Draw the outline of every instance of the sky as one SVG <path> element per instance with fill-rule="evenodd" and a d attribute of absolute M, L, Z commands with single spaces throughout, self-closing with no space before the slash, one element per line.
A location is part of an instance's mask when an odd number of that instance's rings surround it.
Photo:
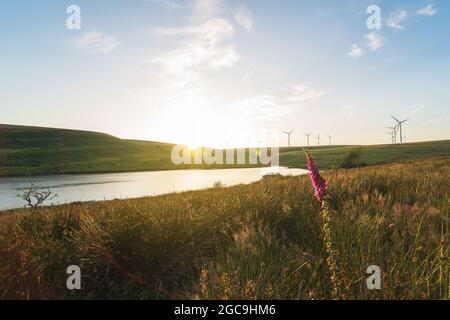
<path fill-rule="evenodd" d="M 411 119 L 404 126 L 405 141 L 450 139 L 450 2 L 421 0 L 341 0 L 280 0 L 86 0 L 56 1 L 0 0 L 0 123 L 76 129 L 104 132 L 123 138 L 149 140 L 210 147 L 233 147 L 286 144 L 288 138 L 280 132 L 294 130 L 291 144 L 303 145 L 307 142 L 304 133 L 312 133 L 311 143 L 329 144 L 329 135 L 333 144 L 366 144 L 389 143 L 391 139 L 385 127 L 392 126 L 391 114 L 402 119 Z M 380 26 L 369 29 L 367 8 L 374 5 L 379 9 Z M 74 5 L 80 9 L 80 19 L 69 9 Z"/>

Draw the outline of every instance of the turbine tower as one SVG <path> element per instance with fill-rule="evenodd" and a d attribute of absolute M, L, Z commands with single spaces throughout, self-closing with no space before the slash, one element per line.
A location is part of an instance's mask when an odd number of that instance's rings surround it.
<path fill-rule="evenodd" d="M 385 128 L 390 129 L 393 131 L 391 132 L 392 138 L 392 143 L 395 144 L 397 143 L 396 139 L 397 133 L 397 129 L 398 125 L 397 125 L 393 127 L 387 127 Z"/>
<path fill-rule="evenodd" d="M 403 139 L 402 128 L 402 124 L 408 121 L 409 121 L 409 119 L 403 120 L 401 121 L 396 118 L 395 117 L 391 115 L 391 116 L 397 123 L 398 128 L 399 126 L 400 140 L 400 144 L 403 144 Z"/>
<path fill-rule="evenodd" d="M 310 137 L 312 133 L 307 134 L 306 132 L 305 135 L 307 138 L 307 144 L 309 148 L 310 146 Z"/>
<path fill-rule="evenodd" d="M 288 136 L 288 146 L 290 149 L 291 145 L 290 141 L 291 135 L 294 131 L 295 130 L 293 130 L 289 131 L 290 132 L 286 131 L 281 131 L 284 133 Z"/>
<path fill-rule="evenodd" d="M 391 143 L 394 144 L 395 144 L 395 140 L 394 131 L 390 131 L 392 132 L 385 132 L 390 135 L 391 139 Z"/>
<path fill-rule="evenodd" d="M 320 133 L 316 138 L 318 142 L 319 147 L 320 145 Z"/>
<path fill-rule="evenodd" d="M 334 138 L 330 135 L 328 135 L 329 140 L 329 144 L 332 145 L 332 138 Z"/>

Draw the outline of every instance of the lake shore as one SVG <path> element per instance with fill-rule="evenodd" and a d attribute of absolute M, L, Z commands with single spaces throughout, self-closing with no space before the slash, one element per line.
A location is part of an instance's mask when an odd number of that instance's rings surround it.
<path fill-rule="evenodd" d="M 49 190 L 57 197 L 43 204 L 46 205 L 67 203 L 118 199 L 160 195 L 175 192 L 204 189 L 219 185 L 224 186 L 230 186 L 238 184 L 246 184 L 258 181 L 268 174 L 295 175 L 305 174 L 307 170 L 297 169 L 291 169 L 280 167 L 262 167 L 256 168 L 219 169 L 213 170 L 178 170 L 100 174 L 58 175 L 32 176 L 33 185 L 40 190 Z M 27 203 L 17 195 L 23 190 L 27 190 L 30 185 L 29 177 L 12 177 L 10 178 L 0 178 L 0 210 L 4 210 L 22 207 Z"/>

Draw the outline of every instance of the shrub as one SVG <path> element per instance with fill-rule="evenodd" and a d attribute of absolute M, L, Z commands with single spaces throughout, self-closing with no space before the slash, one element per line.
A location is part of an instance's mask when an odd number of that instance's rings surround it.
<path fill-rule="evenodd" d="M 361 160 L 363 153 L 361 148 L 356 148 L 354 149 L 353 149 L 344 156 L 340 158 L 337 158 L 333 163 L 333 168 L 339 169 L 338 168 L 348 169 L 362 167 L 367 165 L 366 163 Z"/>

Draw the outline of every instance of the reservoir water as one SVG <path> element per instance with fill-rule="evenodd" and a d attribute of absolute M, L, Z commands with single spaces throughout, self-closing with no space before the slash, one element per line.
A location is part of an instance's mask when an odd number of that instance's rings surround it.
<path fill-rule="evenodd" d="M 44 189 L 48 188 L 59 196 L 45 204 L 62 204 L 80 201 L 90 201 L 120 199 L 159 195 L 168 193 L 202 189 L 212 187 L 217 181 L 226 186 L 252 183 L 260 180 L 265 174 L 278 173 L 284 175 L 300 175 L 308 172 L 302 169 L 292 169 L 281 167 L 272 167 L 270 168 L 229 169 L 211 170 L 182 170 L 122 173 L 100 174 L 62 175 L 49 175 L 33 177 L 33 183 L 40 188 Z M 18 196 L 30 185 L 28 177 L 0 177 L 0 210 L 24 207 L 26 202 Z"/>

